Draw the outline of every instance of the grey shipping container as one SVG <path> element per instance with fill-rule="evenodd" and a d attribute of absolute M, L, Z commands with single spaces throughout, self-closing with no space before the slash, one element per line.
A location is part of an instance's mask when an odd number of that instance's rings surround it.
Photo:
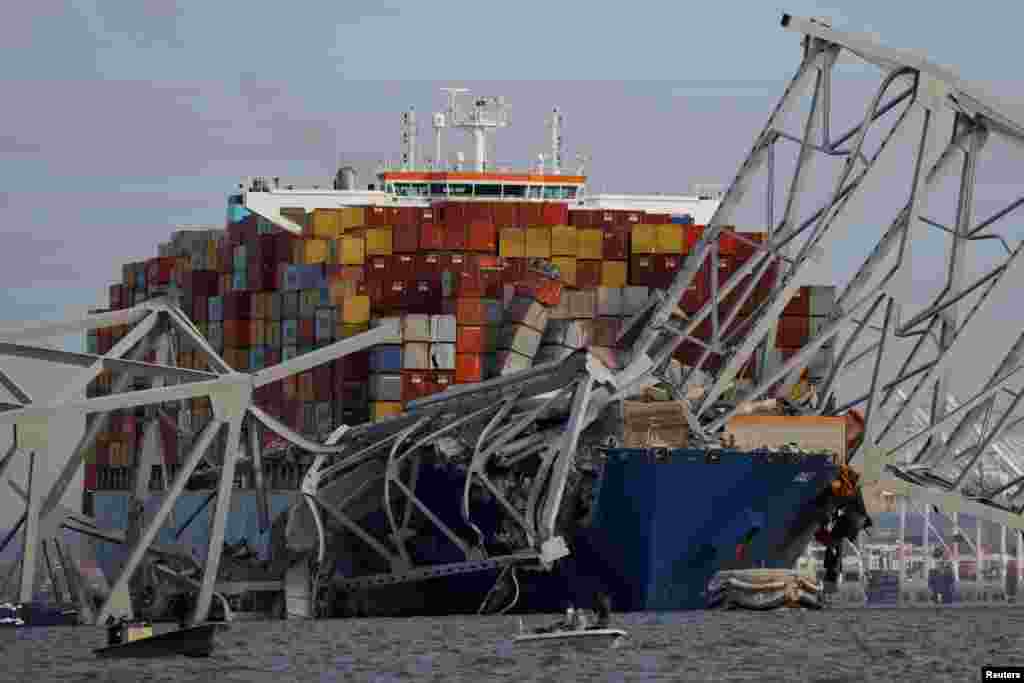
<path fill-rule="evenodd" d="M 456 315 L 432 315 L 430 318 L 430 340 L 435 343 L 451 343 L 456 343 L 457 327 Z"/>
<path fill-rule="evenodd" d="M 393 333 L 389 334 L 386 338 L 377 343 L 379 344 L 398 345 L 403 343 L 403 329 L 401 319 L 394 317 L 387 317 L 385 318 L 373 318 L 371 321 L 371 328 L 376 328 L 384 326 L 391 326 Z"/>
<path fill-rule="evenodd" d="M 530 358 L 535 355 L 540 345 L 541 333 L 537 330 L 521 324 L 503 326 L 498 346 L 499 350 L 511 350 Z"/>
<path fill-rule="evenodd" d="M 282 320 L 291 320 L 299 318 L 299 291 L 288 291 L 281 294 L 281 316 Z"/>
<path fill-rule="evenodd" d="M 369 395 L 371 400 L 376 401 L 401 401 L 402 397 L 402 379 L 400 374 L 374 374 L 370 376 L 369 387 Z"/>
<path fill-rule="evenodd" d="M 455 370 L 456 348 L 455 343 L 432 343 L 430 346 L 430 355 L 431 369 L 444 370 Z"/>
<path fill-rule="evenodd" d="M 430 360 L 430 344 L 423 342 L 409 342 L 403 345 L 403 369 L 408 370 L 427 370 L 431 369 Z"/>

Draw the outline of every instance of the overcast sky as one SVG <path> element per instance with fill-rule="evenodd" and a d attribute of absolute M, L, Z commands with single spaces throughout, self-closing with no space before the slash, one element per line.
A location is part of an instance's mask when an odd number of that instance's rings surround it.
<path fill-rule="evenodd" d="M 496 139 L 497 160 L 523 163 L 546 149 L 545 115 L 557 103 L 565 113 L 568 157 L 587 152 L 593 187 L 621 191 L 686 191 L 694 181 L 728 184 L 800 59 L 800 37 L 779 27 L 781 13 L 830 16 L 837 28 L 877 33 L 888 45 L 919 49 L 1002 96 L 1020 97 L 1019 60 L 1012 59 L 1024 13 L 1014 2 L 975 1 L 969 13 L 954 3 L 867 0 L 825 3 L 801 0 L 780 4 L 750 1 L 593 3 L 522 0 L 512 5 L 448 0 L 442 3 L 348 2 L 261 3 L 148 1 L 135 3 L 35 0 L 6 7 L 0 27 L 0 213 L 4 247 L 0 252 L 0 320 L 57 318 L 101 301 L 123 262 L 151 257 L 176 224 L 223 224 L 226 195 L 247 174 L 330 178 L 340 160 L 362 164 L 399 155 L 399 114 L 411 104 L 425 116 L 443 105 L 440 86 L 468 86 L 478 93 L 507 95 L 512 105 L 513 125 Z M 983 171 L 978 213 L 985 216 L 1017 195 L 1018 178 Z M 847 273 L 860 262 L 855 249 L 829 254 L 828 267 Z M 0 491 L 0 520 L 14 499 Z M 937 271 L 925 269 L 919 277 L 933 281 Z M 942 260 L 941 242 L 929 256 Z M 854 248 L 874 241 L 850 239 Z M 1006 229 L 1019 238 L 1018 222 Z"/>

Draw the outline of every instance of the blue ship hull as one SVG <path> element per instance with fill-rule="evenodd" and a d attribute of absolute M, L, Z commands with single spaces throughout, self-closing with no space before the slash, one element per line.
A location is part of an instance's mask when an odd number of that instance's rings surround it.
<path fill-rule="evenodd" d="M 705 584 L 718 569 L 762 567 L 791 568 L 820 521 L 822 501 L 839 468 L 828 457 L 812 455 L 797 462 L 768 462 L 766 456 L 720 450 L 712 463 L 704 450 L 670 450 L 667 462 L 651 462 L 648 450 L 611 450 L 596 492 L 592 523 L 568 535 L 571 555 L 558 562 L 552 572 L 518 571 L 520 594 L 515 611 L 559 611 L 568 602 L 589 607 L 597 590 L 611 594 L 616 611 L 703 609 Z M 497 571 L 424 581 L 420 595 L 438 597 L 435 606 L 428 597 L 412 610 L 421 613 L 475 612 L 497 577 Z M 429 467 L 422 468 L 416 494 L 454 531 L 471 543 L 476 536 L 462 522 L 460 510 L 462 475 Z M 235 491 L 225 540 L 235 543 L 244 536 L 261 557 L 267 557 L 269 533 L 258 534 L 254 493 Z M 461 552 L 440 533 L 411 540 L 410 551 L 415 563 L 459 562 Z M 97 493 L 93 499 L 98 524 L 123 529 L 127 515 L 127 495 L 121 492 Z M 208 507 L 178 540 L 192 547 L 198 560 L 203 560 L 208 533 Z M 500 513 L 497 504 L 490 500 L 471 505 L 472 518 L 487 538 L 492 538 Z M 125 550 L 100 543 L 96 560 L 107 576 L 112 576 Z M 185 520 L 206 497 L 207 492 L 187 492 L 174 507 L 177 520 Z M 381 511 L 362 518 L 359 523 L 372 534 L 387 534 L 387 520 Z M 295 493 L 271 495 L 271 516 L 284 511 L 295 498 Z M 164 528 L 158 540 L 173 543 L 173 530 Z M 340 573 L 351 575 L 351 567 L 338 566 Z"/>

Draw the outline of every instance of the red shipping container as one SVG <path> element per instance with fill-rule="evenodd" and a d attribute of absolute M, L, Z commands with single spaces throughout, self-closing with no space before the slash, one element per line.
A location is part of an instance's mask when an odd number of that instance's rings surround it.
<path fill-rule="evenodd" d="M 671 214 L 663 213 L 644 213 L 642 216 L 642 222 L 645 224 L 653 224 L 658 225 L 669 224 L 671 221 Z"/>
<path fill-rule="evenodd" d="M 454 223 L 465 224 L 464 211 L 465 203 L 448 201 L 440 203 L 435 207 L 437 210 L 434 217 L 435 221 L 439 220 L 442 223 Z"/>
<path fill-rule="evenodd" d="M 300 319 L 298 322 L 298 337 L 299 345 L 312 345 L 315 341 L 315 320 L 311 319 Z"/>
<path fill-rule="evenodd" d="M 223 316 L 225 320 L 250 320 L 253 318 L 254 308 L 253 296 L 252 292 L 244 291 L 238 292 L 231 292 L 224 295 L 224 312 Z"/>
<path fill-rule="evenodd" d="M 739 242 L 733 233 L 728 230 L 723 229 L 720 233 L 718 238 L 719 254 L 731 257 L 737 255 Z M 735 226 L 727 226 L 729 229 L 734 230 Z"/>
<path fill-rule="evenodd" d="M 735 258 L 739 264 L 745 263 L 758 251 L 754 246 L 750 245 L 745 242 L 737 240 Z M 743 233 L 742 238 L 762 245 L 765 241 L 766 233 Z"/>
<path fill-rule="evenodd" d="M 236 348 L 253 346 L 255 343 L 255 331 L 251 320 L 243 320 L 229 319 L 223 321 L 223 326 L 224 346 Z"/>
<path fill-rule="evenodd" d="M 331 365 L 324 363 L 313 368 L 313 381 L 314 397 L 316 401 L 323 402 L 331 400 L 333 382 L 333 375 Z"/>
<path fill-rule="evenodd" d="M 193 296 L 213 297 L 218 295 L 219 275 L 216 271 L 206 270 L 196 270 L 191 272 L 191 284 Z"/>
<path fill-rule="evenodd" d="M 374 256 L 369 259 L 367 267 L 367 280 L 373 282 L 394 279 L 393 268 L 393 256 Z"/>
<path fill-rule="evenodd" d="M 487 324 L 486 313 L 486 308 L 481 298 L 469 298 L 459 297 L 456 302 L 456 320 L 458 325 L 482 326 Z"/>
<path fill-rule="evenodd" d="M 634 225 L 643 223 L 643 212 L 639 211 L 621 211 L 617 213 L 617 223 L 621 225 L 633 226 Z"/>
<path fill-rule="evenodd" d="M 494 223 L 498 228 L 517 227 L 520 225 L 518 207 L 517 203 L 505 202 L 497 202 L 493 208 L 493 217 Z"/>
<path fill-rule="evenodd" d="M 342 357 L 342 375 L 346 383 L 351 381 L 360 382 L 368 378 L 370 366 L 370 361 L 369 352 L 365 351 L 352 353 Z"/>
<path fill-rule="evenodd" d="M 193 299 L 192 319 L 196 322 L 203 323 L 207 322 L 209 309 L 209 298 L 205 296 L 195 296 Z"/>
<path fill-rule="evenodd" d="M 431 385 L 427 373 L 423 371 L 404 371 L 402 374 L 402 400 L 406 402 L 413 401 L 428 395 Z"/>
<path fill-rule="evenodd" d="M 690 225 L 685 227 L 684 233 L 687 246 L 687 251 L 693 250 L 702 237 L 705 226 L 701 225 Z"/>
<path fill-rule="evenodd" d="M 435 217 L 435 209 L 431 207 L 424 208 L 418 209 L 419 214 L 418 219 L 420 223 L 427 222 L 432 222 Z"/>
<path fill-rule="evenodd" d="M 450 222 L 445 224 L 443 237 L 444 249 L 450 251 L 461 251 L 465 249 L 467 243 L 469 227 L 467 223 L 452 223 Z"/>
<path fill-rule="evenodd" d="M 442 288 L 440 280 L 417 280 L 415 283 L 415 295 L 410 298 L 408 308 L 409 313 L 428 314 L 440 314 L 442 306 Z"/>
<path fill-rule="evenodd" d="M 482 382 L 483 377 L 483 365 L 482 361 L 483 357 L 481 354 L 461 353 L 456 353 L 456 359 L 455 382 L 459 384 Z"/>
<path fill-rule="evenodd" d="M 264 352 L 264 367 L 270 367 L 278 364 L 281 362 L 280 351 L 273 349 L 266 349 Z"/>
<path fill-rule="evenodd" d="M 443 250 L 445 247 L 445 230 L 442 224 L 430 222 L 421 223 L 419 230 L 419 249 L 426 250 Z"/>
<path fill-rule="evenodd" d="M 291 427 L 294 431 L 301 428 L 303 420 L 303 402 L 296 400 L 285 401 L 283 405 L 283 420 L 287 426 Z"/>
<path fill-rule="evenodd" d="M 779 318 L 776 339 L 776 346 L 779 348 L 798 348 L 804 346 L 809 339 L 810 333 L 810 317 L 802 316 L 783 315 Z"/>
<path fill-rule="evenodd" d="M 412 254 L 400 254 L 393 257 L 392 262 L 392 266 L 394 274 L 393 278 L 398 279 L 409 280 L 416 279 L 417 274 L 416 267 L 416 257 Z"/>
<path fill-rule="evenodd" d="M 271 267 L 260 267 L 256 269 L 250 268 L 247 272 L 247 282 L 249 290 L 256 291 L 271 291 L 277 289 L 277 274 L 275 269 L 272 265 Z"/>
<path fill-rule="evenodd" d="M 650 287 L 659 288 L 656 264 L 656 260 L 654 256 L 633 256 L 630 262 L 629 275 L 629 283 L 633 286 Z"/>
<path fill-rule="evenodd" d="M 430 384 L 428 388 L 428 395 L 442 392 L 448 390 L 454 383 L 455 375 L 454 371 L 446 370 L 435 370 L 427 373 L 428 380 Z"/>
<path fill-rule="evenodd" d="M 382 227 L 391 225 L 389 207 L 374 206 L 366 207 L 365 215 L 365 219 L 367 226 L 374 227 Z"/>
<path fill-rule="evenodd" d="M 537 202 L 525 202 L 520 204 L 519 209 L 519 213 L 520 227 L 526 228 L 530 227 L 544 226 L 543 208 L 542 204 Z"/>
<path fill-rule="evenodd" d="M 629 250 L 630 228 L 627 226 L 611 225 L 605 225 L 603 232 L 603 246 L 602 255 L 604 260 L 625 260 L 629 258 Z"/>
<path fill-rule="evenodd" d="M 524 279 L 526 275 L 528 259 L 523 258 L 503 258 L 502 279 L 502 284 L 514 284 Z"/>
<path fill-rule="evenodd" d="M 457 353 L 484 353 L 488 350 L 485 347 L 485 340 L 484 327 L 477 325 L 461 325 L 457 327 L 457 334 L 456 349 Z"/>
<path fill-rule="evenodd" d="M 527 270 L 526 277 L 515 286 L 516 295 L 532 297 L 546 306 L 557 306 L 560 302 L 563 283 L 557 280 L 553 280 Z"/>
<path fill-rule="evenodd" d="M 373 298 L 371 295 L 371 303 L 374 310 L 381 313 L 388 313 L 400 311 L 407 307 L 409 303 L 408 299 L 409 289 L 408 282 L 404 280 L 391 279 L 380 282 L 379 298 Z"/>
<path fill-rule="evenodd" d="M 345 380 L 344 373 L 344 364 L 340 358 L 334 361 L 333 361 L 328 364 L 331 369 L 333 393 L 340 396 L 342 387 Z"/>
<path fill-rule="evenodd" d="M 169 285 L 174 277 L 175 259 L 172 257 L 158 257 L 147 261 L 147 283 L 152 286 L 155 285 Z"/>
<path fill-rule="evenodd" d="M 295 241 L 301 238 L 287 232 L 284 232 L 274 235 L 274 263 L 287 263 L 291 261 Z"/>
<path fill-rule="evenodd" d="M 83 480 L 83 488 L 86 490 L 96 490 L 97 486 L 97 464 L 86 464 L 85 466 Z"/>
<path fill-rule="evenodd" d="M 810 302 L 809 291 L 807 287 L 800 287 L 783 310 L 783 316 L 810 316 Z"/>
<path fill-rule="evenodd" d="M 396 225 L 393 229 L 393 251 L 396 253 L 415 253 L 419 250 L 420 236 L 419 238 L 420 228 L 416 223 L 401 225 Z"/>
<path fill-rule="evenodd" d="M 421 210 L 416 207 L 392 207 L 390 211 L 391 215 L 390 219 L 392 227 L 399 227 L 418 226 L 420 217 Z"/>
<path fill-rule="evenodd" d="M 481 297 L 485 296 L 485 288 L 478 260 L 471 255 L 467 255 L 458 271 L 458 278 L 456 286 L 456 295 L 460 297 Z M 454 259 L 453 260 L 453 266 L 455 266 Z"/>
<path fill-rule="evenodd" d="M 568 222 L 568 204 L 561 202 L 544 202 L 541 211 L 543 225 L 566 225 Z"/>
<path fill-rule="evenodd" d="M 416 256 L 416 280 L 441 281 L 445 262 L 448 261 L 446 255 L 434 253 L 421 253 Z"/>
<path fill-rule="evenodd" d="M 698 270 L 691 281 L 689 286 L 681 297 L 680 306 L 685 313 L 692 314 L 697 312 L 708 302 L 708 275 L 709 271 L 706 261 Z"/>
<path fill-rule="evenodd" d="M 113 309 L 118 309 L 126 307 L 124 300 L 124 287 L 120 284 L 114 284 L 109 286 L 110 307 Z"/>
<path fill-rule="evenodd" d="M 595 212 L 591 210 L 569 210 L 568 215 L 569 225 L 579 228 L 587 228 L 591 227 L 595 219 Z"/>
<path fill-rule="evenodd" d="M 465 223 L 484 222 L 493 223 L 494 218 L 491 203 L 478 201 L 476 202 L 469 202 L 464 205 L 463 210 L 463 215 Z"/>
<path fill-rule="evenodd" d="M 658 279 L 662 283 L 661 287 L 667 289 L 671 284 L 684 262 L 684 257 L 672 254 L 662 254 L 654 256 L 655 262 L 655 267 Z"/>
<path fill-rule="evenodd" d="M 97 440 L 95 446 L 95 464 L 102 466 L 109 466 L 110 460 L 109 435 L 104 441 Z"/>
<path fill-rule="evenodd" d="M 474 252 L 495 253 L 497 250 L 497 231 L 496 227 L 493 223 L 481 220 L 476 220 L 469 224 L 467 240 L 467 249 Z"/>
<path fill-rule="evenodd" d="M 294 400 L 298 397 L 298 375 L 290 375 L 282 380 L 282 396 L 285 401 Z"/>

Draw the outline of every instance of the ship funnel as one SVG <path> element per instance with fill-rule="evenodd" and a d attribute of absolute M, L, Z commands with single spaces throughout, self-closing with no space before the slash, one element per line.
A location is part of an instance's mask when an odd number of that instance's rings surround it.
<path fill-rule="evenodd" d="M 334 184 L 334 190 L 356 190 L 356 180 L 357 176 L 356 171 L 352 166 L 344 166 L 338 170 Z"/>

